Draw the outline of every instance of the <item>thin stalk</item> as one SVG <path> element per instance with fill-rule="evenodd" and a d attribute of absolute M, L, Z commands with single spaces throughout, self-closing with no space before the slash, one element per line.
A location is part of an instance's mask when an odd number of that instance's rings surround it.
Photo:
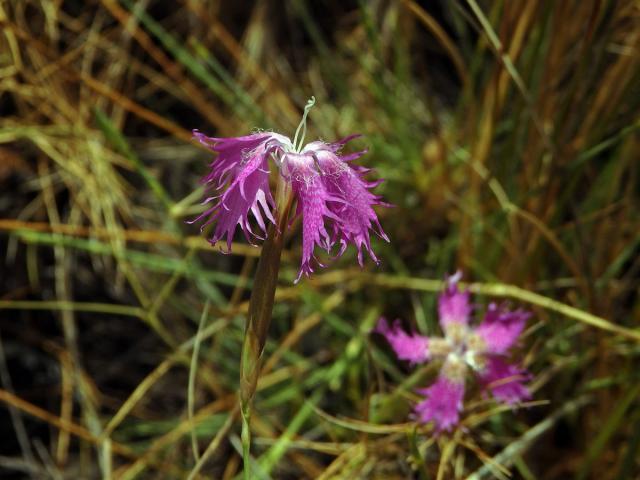
<path fill-rule="evenodd" d="M 293 146 L 296 152 L 300 152 L 304 143 L 304 139 L 306 135 L 306 122 L 308 114 L 310 110 L 315 104 L 315 97 L 312 96 L 308 101 L 304 109 L 303 116 L 301 121 L 297 128 L 295 133 L 293 142 Z M 303 132 L 299 139 L 299 136 L 301 131 Z"/>
<path fill-rule="evenodd" d="M 240 372 L 240 402 L 242 421 L 242 431 L 241 436 L 243 453 L 244 473 L 245 480 L 251 480 L 250 453 L 251 436 L 250 423 L 252 404 L 260 372 L 261 355 L 265 344 L 271 319 L 281 257 L 284 241 L 284 233 L 293 201 L 293 197 L 290 188 L 284 178 L 279 177 L 276 195 L 277 215 L 277 224 L 270 227 L 263 247 L 254 279 L 254 284 L 251 294 L 245 332 L 242 349 Z"/>
<path fill-rule="evenodd" d="M 187 413 L 189 422 L 193 422 L 195 407 L 195 386 L 197 366 L 200 346 L 202 339 L 202 333 L 209 311 L 209 302 L 207 301 L 204 307 L 199 323 L 198 329 L 195 337 L 195 341 L 189 370 L 188 391 L 187 399 L 188 401 Z M 191 437 L 192 450 L 196 464 L 197 464 L 200 459 L 195 429 L 193 426 L 190 433 Z"/>

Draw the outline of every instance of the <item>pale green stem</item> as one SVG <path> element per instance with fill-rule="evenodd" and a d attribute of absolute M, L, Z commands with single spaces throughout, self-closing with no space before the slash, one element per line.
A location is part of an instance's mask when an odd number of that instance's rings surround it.
<path fill-rule="evenodd" d="M 202 312 L 195 338 L 192 356 L 190 364 L 188 384 L 188 394 L 187 398 L 188 404 L 187 412 L 189 421 L 193 422 L 195 407 L 195 386 L 197 370 L 197 364 L 204 325 L 208 316 L 209 308 L 209 301 L 207 301 Z M 191 438 L 192 450 L 196 464 L 200 458 L 195 429 L 192 425 L 191 430 Z"/>
<path fill-rule="evenodd" d="M 297 128 L 295 133 L 293 142 L 293 146 L 296 152 L 300 152 L 304 143 L 304 139 L 306 134 L 306 121 L 308 114 L 310 110 L 315 104 L 315 98 L 313 95 L 308 101 L 304 109 L 303 115 L 300 123 Z M 302 134 L 298 145 L 298 137 L 302 129 Z"/>
<path fill-rule="evenodd" d="M 68 311 L 113 314 L 137 317 L 142 319 L 146 319 L 146 314 L 143 309 L 126 305 L 109 304 L 90 302 L 57 301 L 38 301 L 22 300 L 18 301 L 10 300 L 0 300 L 0 310 L 6 309 L 25 310 L 43 310 Z"/>
<path fill-rule="evenodd" d="M 243 475 L 245 480 L 251 480 L 250 450 L 251 444 L 250 419 L 251 409 L 251 402 L 242 405 L 241 407 L 242 427 L 241 436 L 243 456 Z"/>
<path fill-rule="evenodd" d="M 241 437 L 242 443 L 245 480 L 251 480 L 250 453 L 250 446 L 251 440 L 250 423 L 252 403 L 260 372 L 261 355 L 266 341 L 268 330 L 271 320 L 281 256 L 284 243 L 284 233 L 293 201 L 293 196 L 290 188 L 284 177 L 279 177 L 276 195 L 277 215 L 277 225 L 272 225 L 264 243 L 254 279 L 254 285 L 250 299 L 245 333 L 242 349 L 240 371 L 240 402 L 242 421 L 242 432 Z"/>

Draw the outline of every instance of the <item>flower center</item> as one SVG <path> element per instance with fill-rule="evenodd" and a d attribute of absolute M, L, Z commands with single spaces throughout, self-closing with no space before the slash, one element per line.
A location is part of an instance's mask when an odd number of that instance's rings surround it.
<path fill-rule="evenodd" d="M 452 350 L 450 342 L 447 339 L 434 337 L 436 338 L 431 338 L 428 344 L 428 350 L 430 355 L 434 357 L 443 357 L 449 354 Z"/>
<path fill-rule="evenodd" d="M 466 325 L 458 323 L 452 323 L 447 326 L 445 333 L 446 338 L 454 345 L 461 345 L 465 343 L 467 335 L 467 329 Z"/>
<path fill-rule="evenodd" d="M 458 323 L 449 324 L 445 333 L 447 342 L 449 345 L 449 353 L 447 357 L 447 363 L 451 358 L 455 357 L 456 362 L 464 364 L 474 370 L 481 370 L 484 365 L 484 358 L 482 354 L 485 349 L 484 342 L 482 338 L 466 325 Z"/>
<path fill-rule="evenodd" d="M 452 351 L 447 357 L 442 368 L 442 373 L 449 379 L 454 382 L 463 384 L 467 370 L 467 364 L 464 358 L 457 353 Z"/>

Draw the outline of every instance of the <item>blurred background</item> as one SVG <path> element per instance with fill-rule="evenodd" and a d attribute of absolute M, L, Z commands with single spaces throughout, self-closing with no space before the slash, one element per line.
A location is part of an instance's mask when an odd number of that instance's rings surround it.
<path fill-rule="evenodd" d="M 596 0 L 311 1 L 3 0 L 0 4 L 0 476 L 4 478 L 209 478 L 232 479 L 242 471 L 236 398 L 244 317 L 259 249 L 238 238 L 230 256 L 209 245 L 197 226 L 184 223 L 202 211 L 200 182 L 213 156 L 190 140 L 194 127 L 212 136 L 239 136 L 260 128 L 292 135 L 308 97 L 316 96 L 306 138 L 331 141 L 354 132 L 365 134 L 347 148 L 370 150 L 360 161 L 386 181 L 375 190 L 396 207 L 378 211 L 391 243 L 373 240 L 380 267 L 369 260 L 361 271 L 353 250 L 294 287 L 300 256 L 300 228 L 295 223 L 288 237 L 253 422 L 256 478 L 297 479 L 423 478 L 626 479 L 640 476 L 639 280 L 640 276 L 640 4 L 634 1 Z M 429 383 L 437 371 L 428 365 L 417 370 L 396 361 L 385 343 L 369 332 L 379 317 L 402 318 L 406 326 L 437 334 L 436 293 L 445 274 L 460 269 L 471 282 L 512 284 L 601 317 L 604 329 L 548 309 L 512 299 L 510 304 L 534 311 L 518 355 L 533 374 L 533 404 L 515 411 L 501 410 L 473 390 L 468 393 L 463 425 L 455 434 L 434 438 L 430 429 L 407 424 L 415 389 Z M 474 296 L 480 312 L 491 298 Z M 203 458 L 196 470 L 193 445 Z"/>

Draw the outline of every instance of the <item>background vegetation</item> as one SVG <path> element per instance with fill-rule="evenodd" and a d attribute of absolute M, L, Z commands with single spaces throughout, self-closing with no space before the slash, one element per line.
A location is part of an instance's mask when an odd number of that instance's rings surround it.
<path fill-rule="evenodd" d="M 224 256 L 185 222 L 201 211 L 199 182 L 212 156 L 190 141 L 192 127 L 217 136 L 235 136 L 263 127 L 292 135 L 308 96 L 316 95 L 307 138 L 334 139 L 357 131 L 365 135 L 353 148 L 370 148 L 363 161 L 387 181 L 376 190 L 396 207 L 379 211 L 392 242 L 374 244 L 383 265 L 356 268 L 354 251 L 294 287 L 300 252 L 299 227 L 290 232 L 254 415 L 255 461 L 259 479 L 423 478 L 628 479 L 640 474 L 639 341 L 640 296 L 640 116 L 640 6 L 636 1 L 592 0 L 317 1 L 297 0 L 252 2 L 128 0 L 4 0 L 0 2 L 0 402 L 0 475 L 4 478 L 235 478 L 241 467 L 236 391 L 246 302 L 259 249 L 240 242 Z M 393 358 L 384 342 L 369 333 L 379 316 L 398 317 L 424 332 L 436 332 L 435 294 L 445 273 L 461 268 L 474 283 L 478 306 L 497 293 L 534 312 L 521 351 L 533 374 L 534 402 L 514 412 L 501 410 L 472 390 L 461 430 L 439 439 L 407 422 L 414 389 L 430 381 L 434 368 L 413 371 Z M 588 312 L 591 316 L 554 304 L 518 298 L 499 284 L 511 284 Z"/>

